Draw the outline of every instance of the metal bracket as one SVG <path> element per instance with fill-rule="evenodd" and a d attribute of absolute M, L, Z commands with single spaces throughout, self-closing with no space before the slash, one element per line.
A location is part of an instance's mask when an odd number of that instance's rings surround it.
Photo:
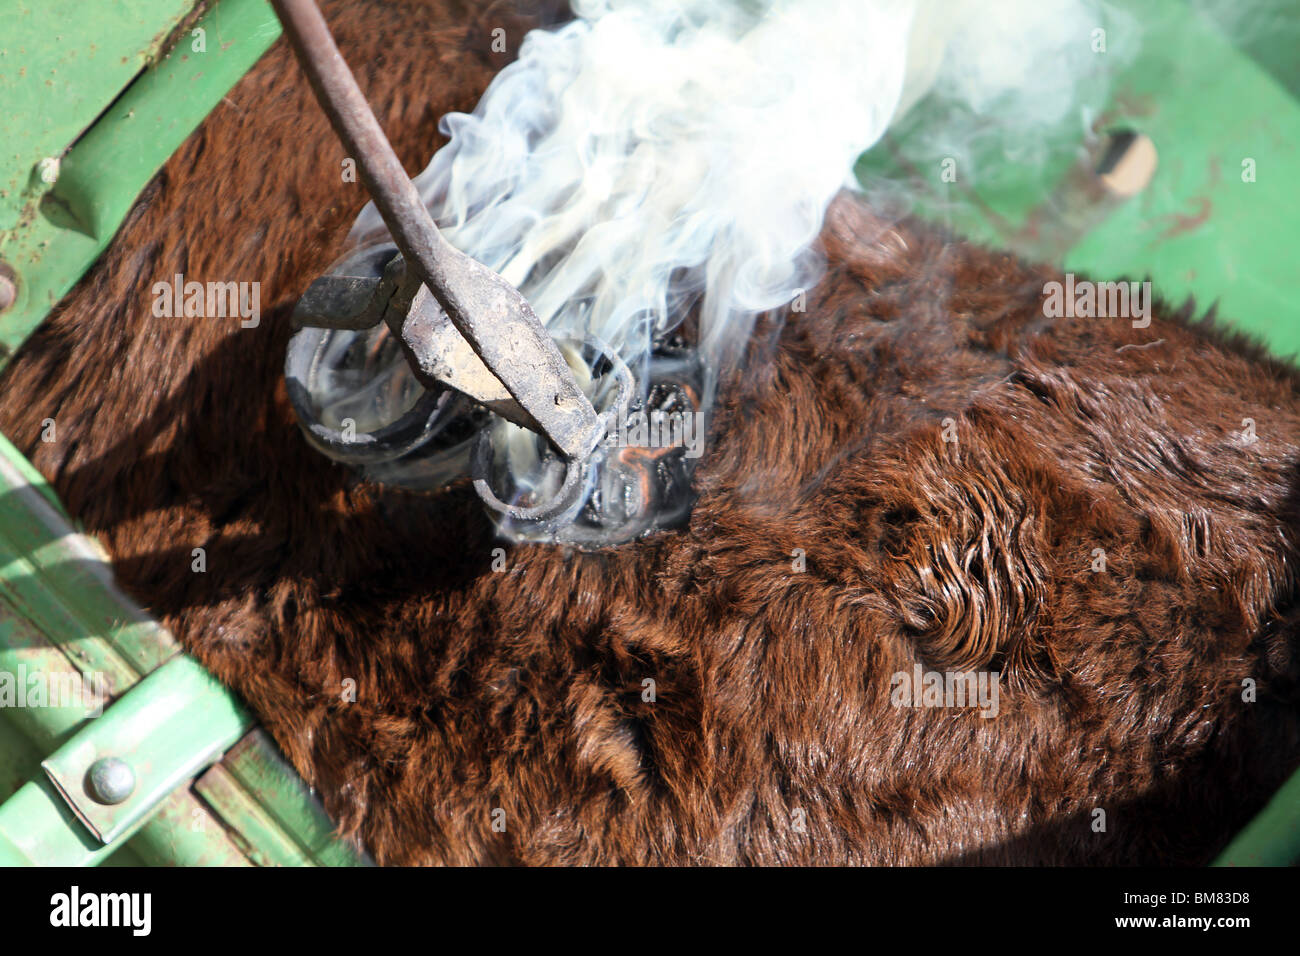
<path fill-rule="evenodd" d="M 171 792 L 221 757 L 252 725 L 251 717 L 212 676 L 190 657 L 181 654 L 160 667 L 112 704 L 100 718 L 89 722 L 40 766 L 80 821 L 98 841 L 107 845 L 132 830 Z"/>

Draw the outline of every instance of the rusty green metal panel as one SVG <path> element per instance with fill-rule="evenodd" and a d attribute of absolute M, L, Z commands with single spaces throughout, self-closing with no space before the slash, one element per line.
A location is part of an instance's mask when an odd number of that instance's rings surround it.
<path fill-rule="evenodd" d="M 0 801 L 16 791 L 25 783 L 39 774 L 39 765 L 46 752 L 40 749 L 9 720 L 4 715 L 4 711 L 0 710 Z"/>
<path fill-rule="evenodd" d="M 84 666 L 106 672 L 115 686 L 132 682 L 178 653 L 180 645 L 116 587 L 106 553 L 91 537 L 73 533 L 63 509 L 51 504 L 45 489 L 30 483 L 29 472 L 15 464 L 23 458 L 11 444 L 0 436 L 0 554 L 0 593 L 21 619 Z M 21 642 L 30 647 L 46 643 L 30 636 Z M 0 640 L 0 647 L 14 647 L 17 640 Z M 21 629 L 22 623 L 10 620 L 8 627 Z"/>
<path fill-rule="evenodd" d="M 247 856 L 258 866 L 311 866 L 312 862 L 308 854 L 281 830 L 276 821 L 257 800 L 255 796 L 242 787 L 222 764 L 214 767 L 196 781 L 195 790 L 210 806 L 219 807 L 225 821 Z"/>
<path fill-rule="evenodd" d="M 255 865 L 236 843 L 202 800 L 187 786 L 178 789 L 167 797 L 131 840 L 108 858 L 107 863 L 115 863 L 119 856 L 136 858 L 142 865 L 159 866 L 204 866 L 247 867 Z"/>
<path fill-rule="evenodd" d="M 193 6 L 193 0 L 155 0 L 87 5 L 77 0 L 64 0 L 44 5 L 20 3 L 17 19 L 4 14 L 5 28 L 0 43 L 0 97 L 11 117 L 0 129 L 0 143 L 17 143 L 0 154 L 0 269 L 16 283 L 16 298 L 0 315 L 0 363 L 8 358 L 105 250 L 141 190 L 224 95 L 280 35 L 279 23 L 265 0 L 220 0 L 187 30 L 174 50 L 159 56 L 158 47 Z"/>
<path fill-rule="evenodd" d="M 46 778 L 31 781 L 0 807 L 0 865 L 86 865 L 99 862 L 119 847 L 117 842 L 140 829 L 171 793 L 220 756 L 250 725 L 250 718 L 221 685 L 188 656 L 175 657 L 147 677 L 95 719 L 86 721 L 82 728 L 42 763 Z M 135 788 L 121 803 L 108 804 L 91 796 L 88 770 L 101 757 L 120 757 L 133 768 Z"/>
<path fill-rule="evenodd" d="M 256 728 L 228 752 L 222 762 L 197 781 L 196 790 L 206 798 L 216 814 L 251 848 L 249 855 L 255 858 L 268 855 L 265 848 L 279 846 L 278 865 L 354 866 L 368 861 L 358 848 L 337 838 L 332 824 L 320 804 L 304 786 L 265 733 Z M 259 832 L 269 827 L 285 835 L 289 842 L 285 844 L 259 840 Z"/>
<path fill-rule="evenodd" d="M 194 0 L 101 0 L 92 5 L 82 0 L 6 0 L 0 7 L 0 102 L 5 105 L 0 117 L 0 230 L 11 230 L 24 215 L 30 216 L 37 167 L 43 159 L 61 157 L 64 151 L 160 51 L 168 35 L 194 5 Z"/>
<path fill-rule="evenodd" d="M 0 867 L 49 865 L 78 866 L 98 865 L 110 856 L 117 847 L 100 843 L 79 823 L 71 809 L 47 779 L 37 779 L 27 783 L 0 806 Z"/>
<path fill-rule="evenodd" d="M 24 459 L 8 441 L 0 437 L 0 713 L 43 753 L 50 752 L 86 721 L 88 711 L 124 692 L 145 674 L 179 652 L 179 645 L 169 633 L 148 618 L 114 583 L 107 557 L 94 540 L 75 532 L 62 510 L 52 504 L 46 490 L 30 481 L 31 470 L 18 465 Z M 39 687 L 78 691 L 95 699 L 97 706 L 89 709 L 78 696 L 65 694 L 36 706 L 20 706 L 3 696 L 6 684 L 25 686 L 35 676 Z"/>

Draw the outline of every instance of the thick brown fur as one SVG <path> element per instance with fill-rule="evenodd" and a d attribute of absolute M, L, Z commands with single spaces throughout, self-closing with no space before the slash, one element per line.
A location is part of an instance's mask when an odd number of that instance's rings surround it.
<path fill-rule="evenodd" d="M 1044 319 L 1041 289 L 1055 275 L 909 222 L 886 224 L 851 196 L 836 201 L 822 236 L 829 270 L 803 313 L 759 327 L 744 373 L 726 387 L 697 480 L 699 499 L 687 528 L 593 555 L 547 546 L 510 547 L 504 571 L 492 571 L 493 530 L 468 488 L 428 496 L 366 486 L 301 441 L 281 383 L 288 309 L 334 256 L 365 195 L 338 177 L 342 153 L 281 42 L 165 166 L 106 255 L 26 345 L 3 376 L 0 426 L 53 482 L 71 512 L 110 549 L 121 581 L 254 709 L 337 821 L 382 863 L 1204 863 L 1300 762 L 1296 651 L 1300 379 L 1259 351 L 1163 306 L 1147 330 L 1120 319 Z M 490 53 L 492 27 L 505 26 L 513 51 L 530 20 L 498 5 L 439 2 L 326 5 L 336 36 L 411 171 L 429 158 L 441 113 L 470 109 L 502 60 Z M 180 271 L 189 279 L 261 281 L 262 325 L 241 330 L 237 320 L 153 318 L 150 287 Z M 889 676 L 919 663 L 931 669 L 994 668 L 1004 673 L 1000 712 L 892 707 Z M 192 572 L 192 548 L 206 548 L 207 573 Z M 57 442 L 39 441 L 44 418 L 57 420 Z M 1258 701 L 1242 701 L 1246 678 L 1258 684 Z"/>

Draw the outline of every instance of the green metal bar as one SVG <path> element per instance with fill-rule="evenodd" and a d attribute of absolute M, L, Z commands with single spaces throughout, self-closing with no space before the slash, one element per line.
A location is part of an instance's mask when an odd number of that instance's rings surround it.
<path fill-rule="evenodd" d="M 204 52 L 195 50 L 197 37 L 184 36 L 179 47 L 140 75 L 63 157 L 52 189 L 33 173 L 24 189 L 25 205 L 17 222 L 0 234 L 0 261 L 15 273 L 17 288 L 15 302 L 0 315 L 0 362 L 5 362 L 105 250 L 141 190 L 210 111 L 279 36 L 280 25 L 265 0 L 222 0 L 193 26 L 204 31 Z M 30 110 L 60 111 L 63 105 L 53 88 Z M 31 53 L 22 46 L 12 51 L 6 47 L 2 61 L 10 71 L 22 67 L 7 65 Z M 30 160 L 31 148 L 24 154 L 0 157 L 5 166 Z M 50 150 L 47 135 L 36 152 Z M 69 128 L 60 124 L 56 129 L 66 135 Z M 85 4 L 76 4 L 82 18 Z"/>
<path fill-rule="evenodd" d="M 40 160 L 61 156 L 67 146 L 88 126 L 159 52 L 169 33 L 194 6 L 194 0 L 97 0 L 93 7 L 82 0 L 5 0 L 0 38 L 0 102 L 5 105 L 0 119 L 3 171 L 0 175 L 0 230 L 12 229 L 28 210 L 33 188 L 40 188 L 33 175 Z"/>
<path fill-rule="evenodd" d="M 34 623 L 81 668 L 108 672 L 120 690 L 176 654 L 180 648 L 173 636 L 146 615 L 116 586 L 107 554 L 95 540 L 74 531 L 61 508 L 51 504 L 39 486 L 33 486 L 17 463 L 23 458 L 11 444 L 0 439 L 0 593 L 14 610 Z"/>
<path fill-rule="evenodd" d="M 39 763 L 51 748 L 40 749 L 30 737 L 5 716 L 9 711 L 0 709 L 0 802 L 22 787 L 26 782 L 40 773 Z"/>
<path fill-rule="evenodd" d="M 72 562 L 62 563 L 48 553 L 44 556 L 15 554 L 7 541 L 0 541 L 0 593 L 6 610 L 35 625 L 53 646 L 61 647 L 79 670 L 107 674 L 114 690 L 121 690 L 135 681 L 140 673 L 121 652 L 113 639 L 120 636 L 116 623 L 110 620 L 96 627 L 87 626 L 78 612 L 85 599 L 64 601 L 69 580 L 77 578 L 78 566 Z M 10 633 L 0 637 L 0 644 L 13 647 L 18 629 L 12 620 Z"/>
<path fill-rule="evenodd" d="M 4 602 L 0 600 L 0 714 L 33 745 L 45 753 L 56 747 L 94 714 L 101 702 L 105 705 L 113 692 L 113 676 L 74 666 L 60 649 L 47 641 L 31 624 Z M 38 689 L 43 696 L 38 699 L 28 689 Z"/>
<path fill-rule="evenodd" d="M 6 802 L 0 805 L 0 867 L 65 865 L 70 866 L 127 865 L 185 865 L 191 861 L 179 853 L 172 856 L 152 850 L 158 847 L 169 850 L 180 834 L 167 823 L 164 813 L 177 800 L 194 800 L 186 793 L 169 797 L 154 817 L 139 821 L 134 828 L 140 833 L 128 843 L 131 831 L 114 844 L 104 845 L 93 839 L 48 779 L 41 777 L 26 784 Z M 220 865 L 248 865 L 241 855 L 236 850 L 224 857 L 212 852 L 195 857 L 199 866 L 217 859 Z"/>
<path fill-rule="evenodd" d="M 264 813 L 283 832 L 293 839 L 296 845 L 312 864 L 324 866 L 345 866 L 368 865 L 368 860 L 360 856 L 353 847 L 337 838 L 333 824 L 321 806 L 263 731 L 254 729 L 232 749 L 222 761 L 221 768 L 242 792 L 253 796 Z M 251 839 L 251 833 L 241 829 L 239 823 L 219 802 L 212 786 L 204 793 L 202 778 L 198 786 L 227 824 Z"/>
<path fill-rule="evenodd" d="M 142 863 L 153 866 L 202 866 L 247 867 L 254 865 L 212 812 L 189 788 L 182 788 L 172 793 L 132 839 L 117 852 L 135 851 Z M 109 859 L 116 861 L 117 854 Z"/>
<path fill-rule="evenodd" d="M 5 481 L 12 482 L 13 487 L 30 487 L 40 494 L 63 520 L 72 526 L 73 520 L 65 511 L 54 490 L 45 478 L 4 435 L 0 433 L 0 458 L 12 466 L 14 477 Z"/>
<path fill-rule="evenodd" d="M 337 840 L 322 807 L 262 732 L 248 734 L 229 750 L 226 768 L 214 768 L 191 793 L 189 776 L 212 761 L 247 725 L 246 718 L 231 724 L 216 744 L 207 736 L 226 714 L 242 713 L 234 698 L 187 658 L 180 658 L 196 678 L 188 688 L 155 669 L 179 653 L 177 641 L 116 587 L 103 550 L 71 526 L 46 483 L 12 445 L 0 438 L 0 718 L 0 797 L 15 796 L 0 807 L 0 862 L 98 864 L 106 861 L 158 865 L 356 865 L 360 861 L 351 847 Z M 144 796 L 146 805 L 131 807 L 127 826 L 107 845 L 91 845 L 78 831 L 90 832 L 72 809 L 79 766 L 65 773 L 66 801 L 40 770 L 41 757 L 71 742 L 76 746 L 117 736 L 112 725 L 130 717 L 127 701 L 149 708 L 181 708 L 130 745 L 120 740 L 122 754 L 153 761 L 170 746 L 175 771 Z M 4 681 L 25 683 L 29 675 L 48 681 L 105 676 L 104 686 L 90 688 L 111 698 L 135 688 L 96 721 L 83 699 L 45 700 L 35 707 L 4 698 Z M 154 807 L 149 806 L 170 784 L 174 788 Z"/>
<path fill-rule="evenodd" d="M 196 781 L 195 789 L 222 818 L 249 858 L 258 866 L 312 866 L 313 862 L 309 855 L 290 837 L 279 826 L 263 805 L 236 780 L 223 765 L 216 765 Z"/>
<path fill-rule="evenodd" d="M 48 753 L 88 717 L 87 695 L 97 704 L 125 690 L 147 672 L 180 651 L 173 637 L 145 616 L 114 584 L 106 555 L 94 542 L 73 530 L 62 510 L 50 501 L 47 486 L 30 483 L 31 468 L 9 442 L 0 439 L 0 714 L 28 740 Z M 5 683 L 11 692 L 24 691 L 29 678 L 40 681 L 47 690 L 55 686 L 75 691 L 60 698 L 22 707 L 4 696 Z"/>
<path fill-rule="evenodd" d="M 114 852 L 117 846 L 100 844 L 81 824 L 49 780 L 39 778 L 26 784 L 0 807 L 0 866 L 91 866 L 100 864 Z"/>
<path fill-rule="evenodd" d="M 122 843 L 146 825 L 152 815 L 168 806 L 168 797 L 179 788 L 185 789 L 191 776 L 209 764 L 244 732 L 251 721 L 226 690 L 192 659 L 178 656 L 146 678 L 94 721 L 87 721 L 80 731 L 43 764 L 47 774 L 24 785 L 0 807 L 0 865 L 97 865 L 121 847 Z M 101 756 L 123 756 L 137 772 L 136 789 L 126 801 L 113 807 L 94 802 L 84 791 L 87 768 Z M 161 835 L 155 831 L 150 842 L 158 846 Z"/>

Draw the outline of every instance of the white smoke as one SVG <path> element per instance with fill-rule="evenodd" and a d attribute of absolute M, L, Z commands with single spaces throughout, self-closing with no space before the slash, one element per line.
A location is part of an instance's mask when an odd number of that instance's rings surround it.
<path fill-rule="evenodd" d="M 818 280 L 820 263 L 812 249 L 829 202 L 851 179 L 854 161 L 881 138 L 892 121 L 929 91 L 964 105 L 968 114 L 996 113 L 1018 131 L 1073 119 L 1076 84 L 1088 71 L 1091 32 L 1102 22 L 1098 4 L 1084 0 L 575 0 L 576 20 L 552 32 L 535 30 L 523 42 L 518 59 L 495 78 L 474 113 L 445 116 L 442 129 L 451 138 L 415 182 L 447 239 L 518 286 L 556 335 L 593 335 L 615 348 L 632 367 L 648 354 L 653 336 L 679 323 L 693 300 L 700 303 L 700 346 L 714 373 L 735 357 L 759 312 L 783 306 Z M 352 231 L 361 236 L 383 226 L 368 206 Z"/>

